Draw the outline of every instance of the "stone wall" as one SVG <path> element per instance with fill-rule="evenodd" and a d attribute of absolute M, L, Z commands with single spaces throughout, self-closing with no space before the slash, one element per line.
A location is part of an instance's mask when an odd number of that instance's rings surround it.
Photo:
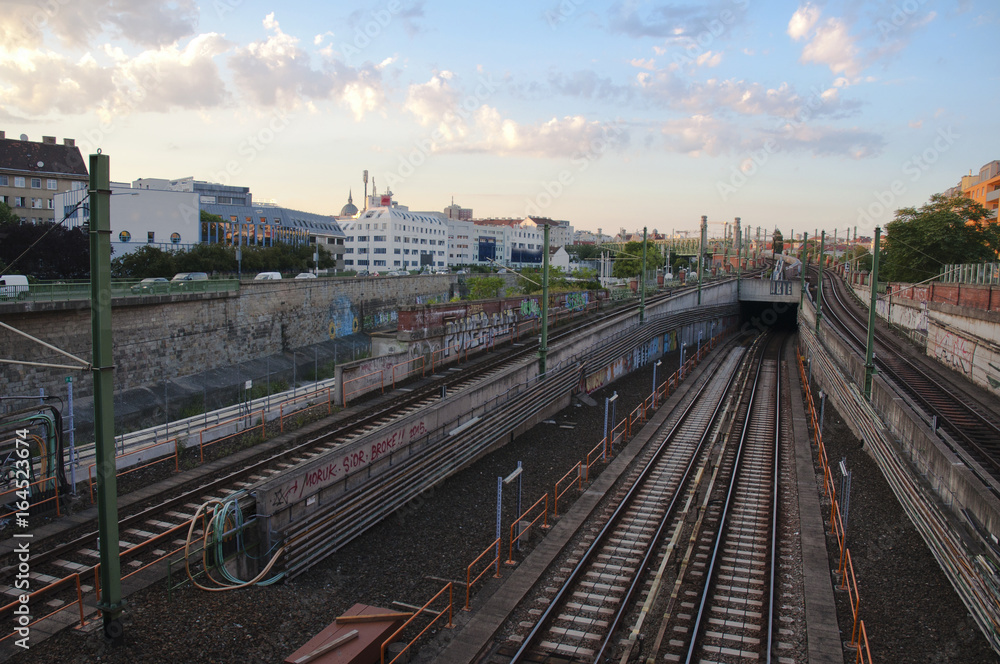
<path fill-rule="evenodd" d="M 456 276 L 423 275 L 393 278 L 289 280 L 242 283 L 238 293 L 213 293 L 161 296 L 117 298 L 112 301 L 113 350 L 115 391 L 132 389 L 299 348 L 356 333 L 396 325 L 398 307 L 449 300 L 457 286 Z M 6 324 L 85 360 L 91 361 L 91 314 L 88 302 L 0 304 L 0 317 Z M 0 396 L 37 396 L 41 388 L 48 394 L 66 396 L 65 377 L 73 376 L 74 397 L 92 396 L 92 379 L 88 371 L 0 363 Z M 8 330 L 0 328 L 0 357 L 50 364 L 73 364 L 68 358 Z"/>

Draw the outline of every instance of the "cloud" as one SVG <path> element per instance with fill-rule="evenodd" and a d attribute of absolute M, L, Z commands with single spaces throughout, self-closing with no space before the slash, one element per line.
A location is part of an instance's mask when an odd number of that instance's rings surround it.
<path fill-rule="evenodd" d="M 616 125 L 588 120 L 582 116 L 566 116 L 535 124 L 521 124 L 511 119 L 503 118 L 495 108 L 484 105 L 475 112 L 475 135 L 479 138 L 468 144 L 465 151 L 484 152 L 501 155 L 514 155 L 553 158 L 571 158 L 604 152 L 609 144 L 622 146 L 628 143 L 628 134 Z"/>
<path fill-rule="evenodd" d="M 369 64 L 354 69 L 331 57 L 324 62 L 321 69 L 314 69 L 309 54 L 299 47 L 299 39 L 283 32 L 272 12 L 263 19 L 263 27 L 271 33 L 266 38 L 236 49 L 227 62 L 237 88 L 255 103 L 264 106 L 285 105 L 294 108 L 314 100 L 335 99 L 351 109 L 356 119 L 360 120 L 368 113 L 384 105 L 384 93 L 378 68 Z"/>
<path fill-rule="evenodd" d="M 449 139 L 453 138 L 452 133 L 464 134 L 465 122 L 454 113 L 459 106 L 459 91 L 451 84 L 455 77 L 452 72 L 446 70 L 434 73 L 428 82 L 409 86 L 407 97 L 403 106 L 404 110 L 414 115 L 422 126 L 436 126 Z"/>
<path fill-rule="evenodd" d="M 719 37 L 741 21 L 749 4 L 748 0 L 710 0 L 701 3 L 658 5 L 645 14 L 640 14 L 637 0 L 619 0 L 610 9 L 609 27 L 612 32 L 621 33 L 634 38 L 650 37 L 684 41 L 695 40 L 699 43 Z"/>
<path fill-rule="evenodd" d="M 5 82 L 0 88 L 0 104 L 8 109 L 15 108 L 25 113 L 43 115 L 55 112 L 74 114 L 82 112 L 98 101 L 112 97 L 116 89 L 112 71 L 99 65 L 89 54 L 75 61 L 71 61 L 59 54 L 49 51 L 30 51 L 26 49 L 20 49 L 15 52 L 0 56 L 0 79 Z"/>
<path fill-rule="evenodd" d="M 168 3 L 157 0 L 84 0 L 36 2 L 25 0 L 7 0 L 0 16 L 0 43 L 9 48 L 28 47 L 37 48 L 44 45 L 46 33 L 52 35 L 62 46 L 85 49 L 103 34 L 111 38 L 120 38 L 144 47 L 159 47 L 174 43 L 183 38 L 195 34 L 199 13 L 196 0 L 174 0 Z"/>
<path fill-rule="evenodd" d="M 788 24 L 787 32 L 792 39 L 798 41 L 805 38 L 811 32 L 821 13 L 820 9 L 810 4 L 808 4 L 799 8 L 793 15 Z"/>
<path fill-rule="evenodd" d="M 857 38 L 850 35 L 847 23 L 842 19 L 830 17 L 820 24 L 821 10 L 813 5 L 807 3 L 795 12 L 789 22 L 787 31 L 793 40 L 799 41 L 809 38 L 803 49 L 800 61 L 804 63 L 814 63 L 827 65 L 834 74 L 841 74 L 849 80 L 857 77 L 864 67 L 858 56 Z"/>
<path fill-rule="evenodd" d="M 630 86 L 617 84 L 610 77 L 601 77 L 592 70 L 579 70 L 572 72 L 551 74 L 548 81 L 550 92 L 587 99 L 617 102 L 628 102 L 634 95 L 634 91 Z"/>
<path fill-rule="evenodd" d="M 652 59 L 640 59 L 636 58 L 630 60 L 628 63 L 634 67 L 650 70 L 655 70 L 655 61 Z"/>

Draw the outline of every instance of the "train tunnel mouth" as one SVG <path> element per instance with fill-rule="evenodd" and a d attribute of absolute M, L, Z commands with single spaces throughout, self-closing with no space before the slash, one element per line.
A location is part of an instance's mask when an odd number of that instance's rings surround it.
<path fill-rule="evenodd" d="M 769 330 L 789 331 L 793 332 L 797 330 L 798 303 L 742 301 L 740 304 L 741 330 L 750 331 L 756 329 L 762 332 Z"/>

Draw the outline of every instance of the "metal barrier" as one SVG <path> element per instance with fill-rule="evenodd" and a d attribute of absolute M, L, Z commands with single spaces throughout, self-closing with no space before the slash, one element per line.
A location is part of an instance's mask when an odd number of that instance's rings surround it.
<path fill-rule="evenodd" d="M 585 481 L 589 481 L 589 473 L 592 466 L 595 465 L 598 460 L 607 460 L 607 438 L 603 438 L 592 450 L 588 452 L 585 471 Z M 595 452 L 598 454 L 595 456 L 592 462 L 592 456 Z"/>
<path fill-rule="evenodd" d="M 38 606 L 33 600 L 43 593 L 48 593 L 71 583 L 75 584 L 77 599 L 63 605 L 46 615 L 19 627 L 28 628 L 59 613 L 76 605 L 79 611 L 79 623 L 81 627 L 86 625 L 83 604 L 83 598 L 79 573 L 74 573 L 27 595 L 29 599 L 28 604 L 22 604 L 19 599 L 0 608 L 0 616 L 5 616 L 12 613 L 19 606 Z M 8 634 L 0 639 L 1 643 L 19 634 L 16 627 Z M 16 622 L 20 622 L 19 618 Z"/>
<path fill-rule="evenodd" d="M 850 644 L 851 647 L 857 647 L 856 639 L 858 635 L 859 614 L 860 600 L 852 562 L 850 552 L 846 551 L 846 568 L 842 580 L 841 588 L 847 590 L 849 602 L 853 620 Z"/>
<path fill-rule="evenodd" d="M 501 537 L 496 539 L 467 567 L 466 586 L 466 601 L 463 611 L 470 611 L 471 588 L 473 584 L 481 579 L 483 575 L 487 573 L 491 567 L 495 567 L 495 573 L 494 578 L 500 578 L 500 552 Z M 476 563 L 491 551 L 495 551 L 495 556 L 483 570 L 477 575 L 475 579 L 471 579 L 471 572 Z"/>
<path fill-rule="evenodd" d="M 515 526 L 519 523 L 541 503 L 544 502 L 544 508 L 529 524 L 528 528 L 533 527 L 539 518 L 544 518 L 542 529 L 550 528 L 547 523 L 548 503 L 548 493 L 546 493 L 522 514 L 515 519 L 510 528 L 509 549 L 508 559 L 505 563 L 511 565 L 515 564 L 512 557 L 514 543 L 519 541 L 523 533 L 527 531 L 527 528 L 521 531 L 515 536 L 514 533 Z"/>
<path fill-rule="evenodd" d="M 51 483 L 54 490 L 54 495 L 50 497 L 35 503 L 30 503 L 30 507 L 36 507 L 54 500 L 56 509 L 56 515 L 61 516 L 59 501 L 59 483 L 57 479 L 52 477 L 47 477 L 30 483 L 28 486 L 32 487 L 40 484 Z M 12 481 L 12 488 L 0 493 L 0 504 L 4 505 L 14 503 L 15 499 L 19 497 L 18 491 L 24 491 L 24 488 L 19 489 Z M 0 519 L 6 519 L 24 510 L 16 509 L 10 512 L 0 515 Z M 38 493 L 43 493 L 48 489 L 40 489 Z"/>
<path fill-rule="evenodd" d="M 243 421 L 252 421 L 254 415 L 252 414 L 239 416 L 204 429 L 199 432 L 199 455 L 200 463 L 204 463 L 204 448 L 218 443 L 250 432 L 259 425 L 247 426 L 240 430 L 238 422 Z M 208 442 L 204 442 L 204 433 L 212 429 L 232 424 L 237 422 L 237 431 L 214 439 Z M 257 413 L 260 418 L 261 437 L 265 436 L 265 431 L 266 421 L 265 412 L 263 409 Z"/>
<path fill-rule="evenodd" d="M 350 383 L 374 376 L 379 374 L 380 380 L 381 391 L 384 395 L 385 382 L 384 377 L 385 370 L 381 370 L 360 376 L 344 381 L 342 389 L 343 391 L 343 401 L 345 408 L 348 403 L 348 396 L 364 391 L 366 391 L 364 387 L 358 389 L 351 392 L 348 391 L 347 386 Z"/>
<path fill-rule="evenodd" d="M 392 386 L 395 390 L 397 380 L 396 371 L 397 367 L 418 363 L 419 361 L 419 365 L 421 376 L 425 376 L 425 363 L 423 355 L 397 364 L 391 367 L 392 373 Z M 399 380 L 403 380 L 416 372 L 415 368 L 411 369 L 407 368 L 406 373 Z"/>
<path fill-rule="evenodd" d="M 115 459 L 131 455 L 165 445 L 169 443 L 173 443 L 173 458 L 175 462 L 175 472 L 179 472 L 179 447 L 177 438 L 156 443 L 150 445 L 139 449 L 130 451 L 125 454 L 116 456 Z M 168 455 L 149 462 L 140 466 L 131 467 L 127 470 L 120 472 L 116 472 L 116 478 L 151 466 L 168 460 L 172 457 Z M 87 469 L 90 499 L 91 504 L 95 503 L 94 492 L 95 479 L 93 475 L 93 470 L 96 466 L 96 462 L 88 465 Z"/>
<path fill-rule="evenodd" d="M 864 621 L 860 621 L 860 633 L 856 660 L 855 664 L 872 664 L 873 661 L 871 655 L 868 643 L 867 635 Z"/>
<path fill-rule="evenodd" d="M 446 358 L 450 358 L 454 357 L 456 364 L 461 362 L 461 347 L 457 344 L 451 344 L 441 349 L 436 350 L 431 353 L 432 374 L 436 372 L 438 363 L 442 365 L 446 363 Z M 439 354 L 441 354 L 441 359 L 437 361 L 434 357 Z M 450 351 L 455 348 L 455 353 L 453 357 L 450 352 Z"/>
<path fill-rule="evenodd" d="M 573 482 L 569 482 L 564 490 L 560 494 L 559 489 L 560 484 L 567 478 L 571 476 L 575 470 L 578 487 L 582 492 L 582 484 L 583 476 L 581 470 L 582 462 L 578 461 L 565 475 L 556 482 L 553 494 L 554 498 L 554 517 L 558 518 L 558 502 L 559 498 L 572 488 Z"/>
<path fill-rule="evenodd" d="M 399 635 L 419 616 L 424 612 L 435 613 L 429 610 L 429 606 L 446 591 L 448 592 L 448 600 L 447 611 L 448 619 L 447 628 L 452 628 L 453 588 L 453 583 L 449 582 L 410 618 L 381 644 L 380 651 L 380 664 L 385 664 L 385 656 L 388 645 Z M 419 634 L 404 647 L 396 657 L 391 660 L 390 664 L 401 658 L 406 651 L 443 616 L 446 610 L 442 609 L 430 622 Z"/>

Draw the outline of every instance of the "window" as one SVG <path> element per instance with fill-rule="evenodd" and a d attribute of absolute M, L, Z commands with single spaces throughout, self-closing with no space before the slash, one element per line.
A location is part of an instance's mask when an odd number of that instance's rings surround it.
<path fill-rule="evenodd" d="M 31 178 L 31 188 L 36 189 L 40 189 L 41 187 L 41 179 L 39 178 Z"/>
<path fill-rule="evenodd" d="M 9 186 L 9 177 L 6 175 L 0 175 L 0 186 Z"/>
<path fill-rule="evenodd" d="M 386 254 L 386 248 L 384 247 L 375 247 L 373 253 L 378 254 Z"/>
<path fill-rule="evenodd" d="M 363 247 L 359 247 L 357 253 L 361 254 L 365 254 L 368 252 L 367 248 Z"/>
<path fill-rule="evenodd" d="M 381 236 L 375 235 L 377 236 L 373 236 L 373 240 L 376 242 L 385 242 L 386 240 L 386 236 Z"/>
<path fill-rule="evenodd" d="M 84 182 L 75 181 L 72 184 L 71 190 L 77 190 L 84 189 L 86 185 Z"/>
<path fill-rule="evenodd" d="M 147 234 L 147 243 L 154 243 L 155 241 L 155 232 L 153 231 L 148 231 Z"/>
<path fill-rule="evenodd" d="M 354 262 L 353 259 L 347 259 L 344 261 L 345 265 L 349 265 L 353 266 Z"/>
<path fill-rule="evenodd" d="M 25 207 L 25 197 L 18 196 L 14 198 L 14 207 L 18 208 Z"/>
<path fill-rule="evenodd" d="M 47 209 L 52 210 L 54 209 L 54 203 L 53 199 L 46 199 L 46 205 Z"/>
<path fill-rule="evenodd" d="M 43 203 L 42 199 L 38 198 L 31 198 L 31 207 L 35 209 L 40 209 L 43 207 Z"/>
<path fill-rule="evenodd" d="M 348 247 L 346 248 L 345 249 L 345 253 L 349 254 L 354 253 L 354 248 L 352 247 Z"/>
<path fill-rule="evenodd" d="M 53 179 L 47 179 L 46 185 L 47 189 L 52 190 L 56 190 L 57 188 L 57 180 Z"/>
<path fill-rule="evenodd" d="M 14 180 L 15 184 L 14 185 L 15 187 L 24 188 L 25 186 L 25 177 L 15 176 Z"/>
<path fill-rule="evenodd" d="M 401 253 L 401 249 L 397 248 L 394 248 L 394 254 L 398 255 Z"/>
<path fill-rule="evenodd" d="M 358 260 L 357 263 L 360 266 L 367 266 L 369 265 L 369 261 L 367 260 Z"/>
<path fill-rule="evenodd" d="M 401 240 L 400 236 L 394 236 L 394 240 L 392 240 L 396 243 L 400 243 L 401 241 Z"/>
<path fill-rule="evenodd" d="M 368 236 L 358 236 L 357 239 L 358 242 L 367 242 L 368 240 Z"/>
<path fill-rule="evenodd" d="M 379 266 L 384 267 L 386 266 L 386 261 L 384 260 L 376 260 L 374 261 L 373 262 L 374 266 L 379 267 Z"/>

